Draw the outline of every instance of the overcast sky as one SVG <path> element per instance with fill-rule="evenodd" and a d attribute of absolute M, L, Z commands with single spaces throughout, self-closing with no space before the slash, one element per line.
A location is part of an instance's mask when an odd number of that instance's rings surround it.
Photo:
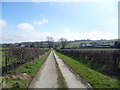
<path fill-rule="evenodd" d="M 0 26 L 2 29 L 2 36 L 0 36 L 1 39 L 2 37 L 2 42 L 12 43 L 16 42 L 31 41 L 42 41 L 46 40 L 46 36 L 49 36 L 54 37 L 55 41 L 62 37 L 66 38 L 69 40 L 91 39 L 95 40 L 98 39 L 116 39 L 118 36 L 118 3 L 116 2 L 2 2 L 0 5 L 2 5 L 2 16 L 0 16 Z"/>

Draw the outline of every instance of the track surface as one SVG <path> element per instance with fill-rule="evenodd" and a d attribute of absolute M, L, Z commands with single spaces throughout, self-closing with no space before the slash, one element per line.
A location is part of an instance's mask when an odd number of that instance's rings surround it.
<path fill-rule="evenodd" d="M 56 70 L 55 61 L 53 55 L 53 53 L 51 52 L 47 59 L 40 70 L 38 72 L 30 87 L 31 88 L 57 88 L 58 87 L 57 80 L 57 74 Z"/>
<path fill-rule="evenodd" d="M 66 83 L 69 89 L 70 88 L 86 88 L 86 86 L 81 82 L 80 78 L 73 73 L 69 68 L 68 66 L 64 64 L 62 60 L 57 56 L 53 50 L 52 50 L 50 54 L 45 62 L 42 66 L 40 70 L 38 72 L 35 78 L 32 83 L 31 82 L 30 88 L 58 88 L 57 79 L 58 75 L 57 74 L 55 61 L 56 60 L 60 69 L 62 73 Z M 55 55 L 55 59 L 54 58 Z"/>

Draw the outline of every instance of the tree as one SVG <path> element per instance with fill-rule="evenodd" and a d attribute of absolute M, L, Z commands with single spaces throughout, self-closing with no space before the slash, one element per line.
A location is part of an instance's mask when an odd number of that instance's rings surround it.
<path fill-rule="evenodd" d="M 62 48 L 66 48 L 65 47 L 67 43 L 67 39 L 65 38 L 60 38 L 60 40 Z"/>
<path fill-rule="evenodd" d="M 30 45 L 31 48 L 35 48 L 35 44 L 33 43 L 31 44 Z"/>
<path fill-rule="evenodd" d="M 120 41 L 115 41 L 114 47 L 116 48 L 120 48 Z"/>
<path fill-rule="evenodd" d="M 49 36 L 47 38 L 46 36 L 48 45 L 49 48 L 53 48 L 54 40 L 54 38 Z"/>

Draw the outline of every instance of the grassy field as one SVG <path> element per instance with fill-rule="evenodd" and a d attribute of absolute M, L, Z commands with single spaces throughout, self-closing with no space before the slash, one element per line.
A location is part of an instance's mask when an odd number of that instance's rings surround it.
<path fill-rule="evenodd" d="M 75 43 L 70 43 L 66 45 L 66 48 L 79 47 L 80 43 L 81 42 L 73 42 Z"/>
<path fill-rule="evenodd" d="M 120 81 L 115 78 L 111 78 L 98 72 L 87 67 L 86 65 L 82 64 L 76 60 L 64 55 L 57 52 L 55 53 L 68 65 L 77 73 L 86 81 L 90 83 L 92 86 L 92 87 L 97 89 L 104 88 L 120 88 L 120 87 L 119 84 L 120 86 Z"/>
<path fill-rule="evenodd" d="M 29 84 L 33 78 L 36 74 L 39 69 L 48 56 L 50 52 L 50 50 L 48 53 L 43 55 L 39 58 L 37 59 L 22 65 L 14 70 L 13 70 L 9 72 L 8 71 L 8 75 L 12 75 L 12 73 L 17 72 L 18 73 L 22 73 L 20 74 L 26 75 L 30 77 L 30 79 L 26 78 L 22 78 L 22 77 L 15 76 L 11 78 L 6 78 L 6 76 L 3 76 L 3 81 L 2 79 L 3 87 L 4 88 L 27 88 Z"/>
<path fill-rule="evenodd" d="M 6 50 L 10 48 L 6 48 L 0 47 L 0 50 Z"/>
<path fill-rule="evenodd" d="M 76 42 L 68 43 L 66 46 L 66 48 L 79 47 L 80 45 L 80 43 L 88 44 L 89 43 L 95 42 L 100 44 L 104 43 L 113 42 L 117 41 L 117 39 L 112 39 L 114 40 L 100 40 L 88 41 L 84 41 Z"/>

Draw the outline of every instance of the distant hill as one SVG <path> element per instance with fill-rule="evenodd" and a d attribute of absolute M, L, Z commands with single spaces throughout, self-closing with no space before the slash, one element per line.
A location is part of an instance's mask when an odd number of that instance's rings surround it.
<path fill-rule="evenodd" d="M 117 39 L 113 39 L 109 40 L 78 40 L 71 42 L 69 42 L 66 46 L 66 48 L 78 48 L 82 46 L 83 45 L 91 45 L 89 44 L 93 45 L 91 44 L 98 45 L 114 45 L 115 41 L 119 40 Z"/>

